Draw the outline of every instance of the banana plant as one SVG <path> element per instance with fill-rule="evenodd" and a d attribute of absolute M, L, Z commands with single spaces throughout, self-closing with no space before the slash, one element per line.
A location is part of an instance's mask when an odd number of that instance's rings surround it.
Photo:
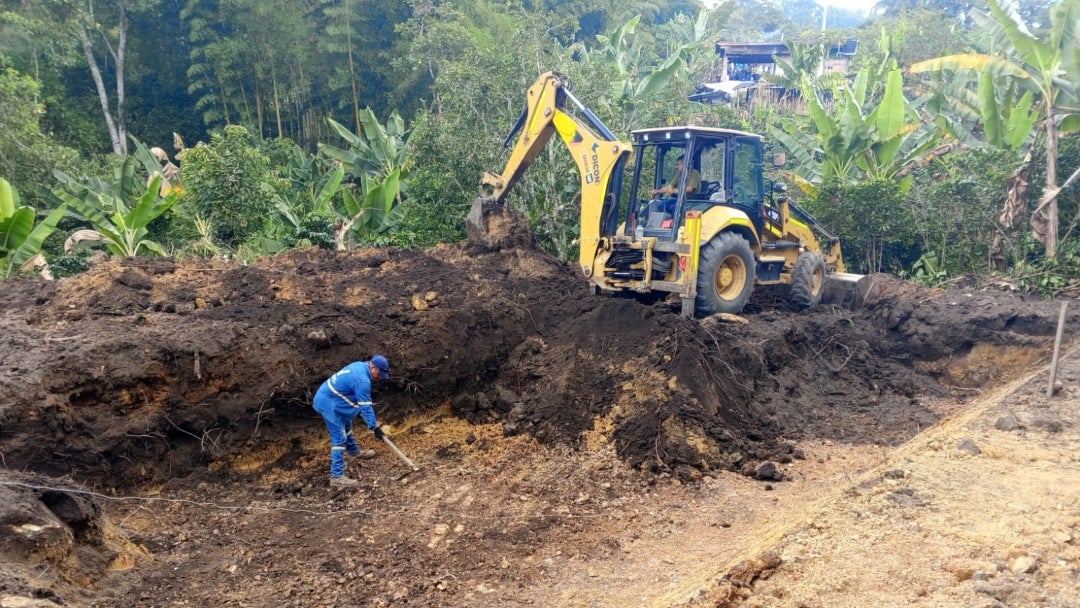
<path fill-rule="evenodd" d="M 348 247 L 350 231 L 356 230 L 356 235 L 367 241 L 373 241 L 399 225 L 404 215 L 402 204 L 405 194 L 405 181 L 412 164 L 408 135 L 402 120 L 395 111 L 384 127 L 379 122 L 369 108 L 360 114 L 362 133 L 356 135 L 330 118 L 327 123 L 350 145 L 347 150 L 323 144 L 319 146 L 320 154 L 335 164 L 318 198 L 316 210 L 322 213 L 329 212 L 336 217 L 334 233 L 335 247 L 341 251 Z M 348 187 L 342 185 L 347 174 L 359 181 L 359 193 L 354 192 L 355 183 Z M 341 191 L 344 210 L 333 208 L 334 193 Z"/>
<path fill-rule="evenodd" d="M 366 175 L 384 178 L 390 175 L 394 170 L 398 170 L 402 179 L 406 178 L 411 167 L 411 157 L 409 153 L 409 133 L 405 128 L 403 119 L 396 112 L 392 113 L 385 126 L 379 123 L 371 109 L 364 109 L 359 115 L 362 128 L 360 133 L 354 134 L 347 128 L 332 119 L 327 119 L 328 123 L 341 138 L 348 144 L 348 148 L 344 149 L 325 144 L 319 144 L 319 152 L 325 157 L 342 164 L 347 173 L 357 177 Z"/>
<path fill-rule="evenodd" d="M 284 222 L 274 224 L 275 228 L 268 234 L 258 239 L 263 251 L 276 252 L 287 248 L 290 239 L 307 230 L 307 226 L 314 219 L 316 223 L 331 222 L 330 218 L 344 215 L 335 208 L 335 203 L 343 189 L 342 183 L 346 173 L 341 163 L 335 163 L 329 172 L 320 173 L 317 166 L 311 167 L 310 163 L 305 162 L 305 166 L 313 170 L 289 176 L 294 185 L 290 192 L 282 193 L 268 184 L 262 184 L 264 194 L 271 200 Z M 309 162 L 314 162 L 315 157 L 311 156 Z M 315 218 L 327 218 L 322 220 Z"/>
<path fill-rule="evenodd" d="M 33 261 L 39 255 L 44 241 L 55 229 L 66 210 L 63 205 L 54 210 L 42 221 L 35 225 L 37 214 L 33 207 L 20 205 L 19 194 L 6 179 L 0 177 L 0 277 L 6 278 L 14 271 Z"/>
<path fill-rule="evenodd" d="M 818 91 L 829 90 L 846 77 L 842 72 L 826 72 L 819 75 L 818 71 L 826 57 L 826 48 L 823 41 L 819 40 L 812 43 L 806 44 L 794 41 L 785 43 L 790 53 L 790 59 L 778 56 L 772 56 L 778 71 L 761 75 L 769 83 L 789 91 L 796 91 L 800 89 L 803 77 L 807 78 L 813 90 Z"/>
<path fill-rule="evenodd" d="M 129 137 L 135 145 L 135 152 L 129 151 L 129 155 L 135 158 L 149 176 L 160 175 L 164 177 L 162 184 L 166 194 L 174 190 L 178 193 L 183 192 L 183 187 L 179 179 L 179 168 L 172 164 L 163 150 L 159 148 L 150 148 L 129 133 Z M 182 140 L 178 143 L 182 145 Z"/>
<path fill-rule="evenodd" d="M 884 91 L 874 109 L 868 114 L 863 113 L 869 84 L 869 71 L 864 67 L 851 85 L 838 84 L 832 88 L 833 108 L 828 108 L 807 78 L 802 79 L 802 91 L 807 102 L 811 120 L 808 130 L 770 128 L 771 133 L 788 151 L 795 162 L 792 170 L 796 183 L 810 195 L 816 195 L 818 185 L 827 180 L 835 178 L 845 182 L 870 179 L 896 179 L 906 166 L 918 160 L 934 147 L 937 133 L 933 126 L 916 120 L 909 101 L 904 97 L 902 72 L 896 67 L 887 73 Z M 911 186 L 911 175 L 899 182 L 904 192 Z"/>
<path fill-rule="evenodd" d="M 600 44 L 600 55 L 613 60 L 618 70 L 619 78 L 611 82 L 613 98 L 632 102 L 664 89 L 679 70 L 684 67 L 691 52 L 700 46 L 707 35 L 709 12 L 702 9 L 694 23 L 690 40 L 672 51 L 663 63 L 646 73 L 642 73 L 644 47 L 639 39 L 635 37 L 635 30 L 641 19 L 641 14 L 637 15 L 615 29 L 610 36 L 597 35 L 597 40 Z"/>
<path fill-rule="evenodd" d="M 53 194 L 77 212 L 94 227 L 92 231 L 82 231 L 79 241 L 101 242 L 113 255 L 126 256 L 136 256 L 143 250 L 162 256 L 167 254 L 158 243 L 144 238 L 148 232 L 147 226 L 155 219 L 170 209 L 176 201 L 177 195 L 173 193 L 161 197 L 160 190 L 163 178 L 160 174 L 141 186 L 135 176 L 136 159 L 128 155 L 117 172 L 117 179 L 113 182 L 104 182 L 95 178 L 84 183 L 59 170 L 54 171 L 54 175 L 64 184 L 63 188 L 53 189 Z"/>
<path fill-rule="evenodd" d="M 968 73 L 960 72 L 949 78 L 932 83 L 926 95 L 926 109 L 943 132 L 957 141 L 969 146 L 989 146 L 1023 155 L 1033 142 L 1040 111 L 1036 106 L 1032 91 L 1026 90 L 1011 79 L 1001 78 L 989 72 Z"/>
<path fill-rule="evenodd" d="M 610 82 L 611 103 L 621 106 L 619 110 L 611 112 L 614 116 L 624 115 L 623 124 L 616 125 L 616 132 L 628 130 L 644 109 L 642 101 L 666 89 L 671 81 L 680 71 L 688 68 L 694 54 L 704 47 L 711 34 L 708 28 L 711 11 L 701 10 L 690 26 L 677 30 L 683 34 L 677 46 L 668 53 L 666 59 L 658 65 L 651 65 L 652 59 L 646 56 L 646 45 L 636 35 L 636 29 L 642 19 L 640 13 L 619 26 L 608 35 L 596 35 L 599 46 L 593 51 L 581 45 L 577 50 L 583 61 L 587 62 L 595 58 L 614 65 L 616 71 Z M 596 100 L 596 105 L 603 106 L 604 100 Z"/>
<path fill-rule="evenodd" d="M 313 213 L 327 216 L 333 212 L 333 201 L 342 188 L 342 182 L 345 175 L 344 167 L 339 163 L 335 163 L 332 169 L 327 173 L 318 177 L 313 181 L 302 186 L 305 190 L 303 194 L 287 198 L 267 185 L 263 190 L 272 200 L 275 207 L 292 228 L 299 228 L 305 216 Z"/>
<path fill-rule="evenodd" d="M 358 197 L 348 188 L 342 190 L 346 215 L 339 218 L 334 231 L 335 244 L 338 251 L 347 249 L 347 236 L 354 231 L 366 242 L 372 242 L 389 233 L 400 224 L 404 216 L 404 206 L 396 203 L 399 190 L 399 172 L 395 170 L 383 180 L 367 177 L 362 178 L 362 199 Z"/>
<path fill-rule="evenodd" d="M 1034 95 L 1040 108 L 1038 119 L 1046 152 L 1046 179 L 1043 196 L 1032 218 L 1039 238 L 1045 246 L 1048 258 L 1056 255 L 1058 236 L 1058 214 L 1056 196 L 1061 189 L 1057 176 L 1059 135 L 1080 130 L 1080 53 L 1077 49 L 1077 38 L 1080 34 L 1080 0 L 1063 0 L 1051 8 L 1050 26 L 1041 36 L 1037 36 L 998 0 L 987 0 L 989 14 L 976 10 L 971 12 L 972 19 L 980 30 L 990 34 L 1001 54 L 963 54 L 941 57 L 913 64 L 909 69 L 912 73 L 952 70 L 980 72 L 1015 80 Z"/>

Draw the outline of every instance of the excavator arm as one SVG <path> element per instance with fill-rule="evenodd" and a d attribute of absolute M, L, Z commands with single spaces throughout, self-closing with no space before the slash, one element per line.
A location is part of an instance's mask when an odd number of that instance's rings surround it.
<path fill-rule="evenodd" d="M 619 141 L 611 131 L 570 93 L 570 84 L 566 77 L 555 72 L 546 72 L 528 90 L 525 110 L 504 143 L 505 148 L 514 144 L 503 173 L 485 172 L 481 178 L 482 197 L 475 202 L 467 220 L 470 240 L 491 246 L 490 216 L 508 213 L 504 205 L 507 194 L 527 170 L 555 133 L 559 134 L 578 166 L 581 183 L 581 222 L 580 261 L 586 276 L 591 276 L 593 262 L 601 237 L 613 234 L 618 223 L 619 194 L 622 188 L 623 169 L 632 149 L 630 145 Z M 568 113 L 569 104 L 574 106 L 574 114 Z"/>

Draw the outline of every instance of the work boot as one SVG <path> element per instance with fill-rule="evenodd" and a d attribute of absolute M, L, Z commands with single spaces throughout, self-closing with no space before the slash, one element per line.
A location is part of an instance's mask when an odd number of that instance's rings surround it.
<path fill-rule="evenodd" d="M 330 486 L 335 487 L 352 487 L 357 486 L 359 482 L 355 479 L 353 479 L 343 475 L 338 477 L 330 477 Z"/>
<path fill-rule="evenodd" d="M 371 449 L 358 450 L 358 451 L 354 453 L 350 453 L 350 455 L 356 458 L 365 459 L 369 459 L 374 458 L 376 454 L 375 450 Z"/>

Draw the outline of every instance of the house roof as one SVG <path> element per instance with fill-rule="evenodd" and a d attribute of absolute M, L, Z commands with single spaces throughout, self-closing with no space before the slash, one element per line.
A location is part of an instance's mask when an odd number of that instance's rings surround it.
<path fill-rule="evenodd" d="M 786 44 L 782 42 L 775 43 L 769 42 L 731 42 L 719 41 L 715 43 L 716 52 L 723 57 L 726 56 L 729 61 L 736 63 L 761 64 L 774 64 L 773 56 L 789 57 L 790 52 Z M 850 57 L 857 51 L 858 40 L 850 39 L 842 43 L 831 45 L 828 50 L 828 57 Z"/>

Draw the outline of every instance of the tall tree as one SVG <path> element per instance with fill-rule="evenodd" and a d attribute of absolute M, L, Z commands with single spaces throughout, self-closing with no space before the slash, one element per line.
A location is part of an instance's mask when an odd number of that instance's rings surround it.
<path fill-rule="evenodd" d="M 907 11 L 923 10 L 941 11 L 954 18 L 960 18 L 978 5 L 979 3 L 972 0 L 879 0 L 875 5 L 875 11 L 889 17 L 896 17 Z"/>
<path fill-rule="evenodd" d="M 127 155 L 127 130 L 125 76 L 129 20 L 132 13 L 154 10 L 159 0 L 90 0 L 89 2 L 74 4 L 74 26 L 89 70 L 94 82 L 114 153 L 121 155 Z"/>
<path fill-rule="evenodd" d="M 306 124 L 306 110 L 310 105 L 312 88 L 314 19 L 306 4 L 289 0 L 247 0 L 239 17 L 256 76 L 256 102 L 260 112 L 264 106 L 273 113 L 273 135 L 310 141 L 318 130 L 318 125 Z M 260 136 L 271 133 L 260 119 Z"/>
<path fill-rule="evenodd" d="M 895 17 L 910 11 L 928 10 L 933 11 L 941 11 L 950 17 L 970 24 L 968 17 L 972 10 L 984 9 L 987 3 L 983 0 L 878 0 L 874 7 L 875 12 L 890 17 Z M 1027 22 L 1040 26 L 1045 25 L 1049 10 L 1056 0 L 1019 0 L 1010 3 L 1005 6 L 1012 6 L 1018 16 Z"/>
<path fill-rule="evenodd" d="M 780 40 L 794 35 L 806 29 L 817 29 L 820 23 L 796 23 L 784 14 L 778 3 L 771 0 L 729 0 L 739 6 L 731 15 L 721 33 L 724 39 L 751 42 Z"/>
<path fill-rule="evenodd" d="M 76 39 L 68 18 L 70 11 L 62 10 L 63 5 L 51 0 L 2 0 L 0 7 L 0 53 L 8 58 L 16 69 L 40 82 L 44 80 L 44 73 L 51 68 L 66 67 L 79 64 L 82 60 Z"/>
<path fill-rule="evenodd" d="M 318 68 L 313 46 L 315 17 L 309 5 L 288 0 L 238 0 L 227 3 L 218 3 L 211 0 L 189 0 L 182 15 L 190 28 L 192 64 L 189 73 L 192 92 L 201 96 L 196 106 L 204 111 L 204 120 L 209 124 L 228 124 L 243 123 L 252 126 L 259 136 L 287 136 L 310 141 L 319 130 L 317 115 L 324 109 L 311 107 L 314 71 Z"/>
<path fill-rule="evenodd" d="M 885 56 L 892 56 L 902 68 L 917 62 L 950 54 L 965 52 L 972 47 L 969 29 L 957 20 L 947 18 L 940 10 L 911 10 L 898 15 L 881 17 L 852 34 L 859 42 L 859 49 L 853 61 L 856 68 L 866 65 L 880 64 Z"/>
<path fill-rule="evenodd" d="M 525 9 L 534 12 L 549 11 L 553 13 L 572 15 L 580 26 L 575 39 L 579 41 L 589 41 L 595 36 L 608 32 L 636 16 L 640 16 L 642 23 L 652 25 L 665 23 L 679 15 L 695 15 L 702 9 L 701 2 L 694 0 L 533 0 L 524 2 Z"/>
<path fill-rule="evenodd" d="M 207 125 L 231 125 L 238 119 L 242 108 L 248 107 L 243 101 L 241 56 L 244 50 L 238 29 L 233 21 L 233 3 L 217 6 L 218 3 L 205 0 L 189 0 L 180 15 L 189 29 L 190 63 L 187 73 L 190 94 L 196 96 L 195 109 L 200 110 Z"/>
<path fill-rule="evenodd" d="M 193 142 L 207 139 L 201 115 L 193 110 L 196 98 L 189 93 L 186 74 L 191 61 L 188 52 L 188 31 L 180 17 L 185 0 L 161 0 L 157 12 L 133 15 L 130 28 L 133 33 L 129 41 L 128 54 L 136 59 L 128 62 L 127 81 L 128 131 L 150 145 L 168 148 L 173 141 L 174 132 Z"/>
<path fill-rule="evenodd" d="M 386 54 L 398 38 L 396 26 L 409 18 L 409 8 L 404 0 L 320 0 L 321 6 L 317 38 L 317 47 L 327 65 L 320 75 L 322 97 L 317 93 L 316 100 L 321 99 L 333 109 L 349 108 L 349 121 L 358 132 L 362 129 L 360 117 L 365 106 L 379 111 L 388 108 L 386 79 L 395 79 L 395 71 L 384 68 Z"/>
<path fill-rule="evenodd" d="M 807 28 L 813 28 L 817 24 L 821 24 L 826 9 L 813 0 L 787 0 L 781 4 L 781 9 L 785 15 L 795 23 Z M 834 15 L 834 9 L 831 7 L 828 8 L 830 18 Z"/>
<path fill-rule="evenodd" d="M 363 130 L 360 121 L 360 95 L 363 88 L 361 78 L 359 59 L 359 39 L 363 26 L 362 13 L 356 9 L 358 4 L 357 0 L 323 0 L 323 32 L 318 41 L 319 47 L 327 53 L 334 65 L 331 69 L 332 77 L 328 79 L 328 89 L 336 92 L 346 88 L 349 94 L 348 100 L 356 132 Z"/>
<path fill-rule="evenodd" d="M 11 11 L 3 12 L 4 17 L 17 23 L 19 33 L 13 40 L 14 44 L 21 44 L 24 57 L 29 56 L 31 72 L 40 78 L 41 60 L 45 58 L 53 59 L 57 67 L 70 61 L 66 43 L 51 43 L 53 39 L 74 41 L 91 76 L 113 152 L 121 155 L 127 152 L 126 84 L 126 63 L 128 59 L 128 30 L 132 16 L 155 10 L 160 0 L 87 0 L 80 2 L 65 0 L 43 0 L 39 2 L 12 2 Z"/>

